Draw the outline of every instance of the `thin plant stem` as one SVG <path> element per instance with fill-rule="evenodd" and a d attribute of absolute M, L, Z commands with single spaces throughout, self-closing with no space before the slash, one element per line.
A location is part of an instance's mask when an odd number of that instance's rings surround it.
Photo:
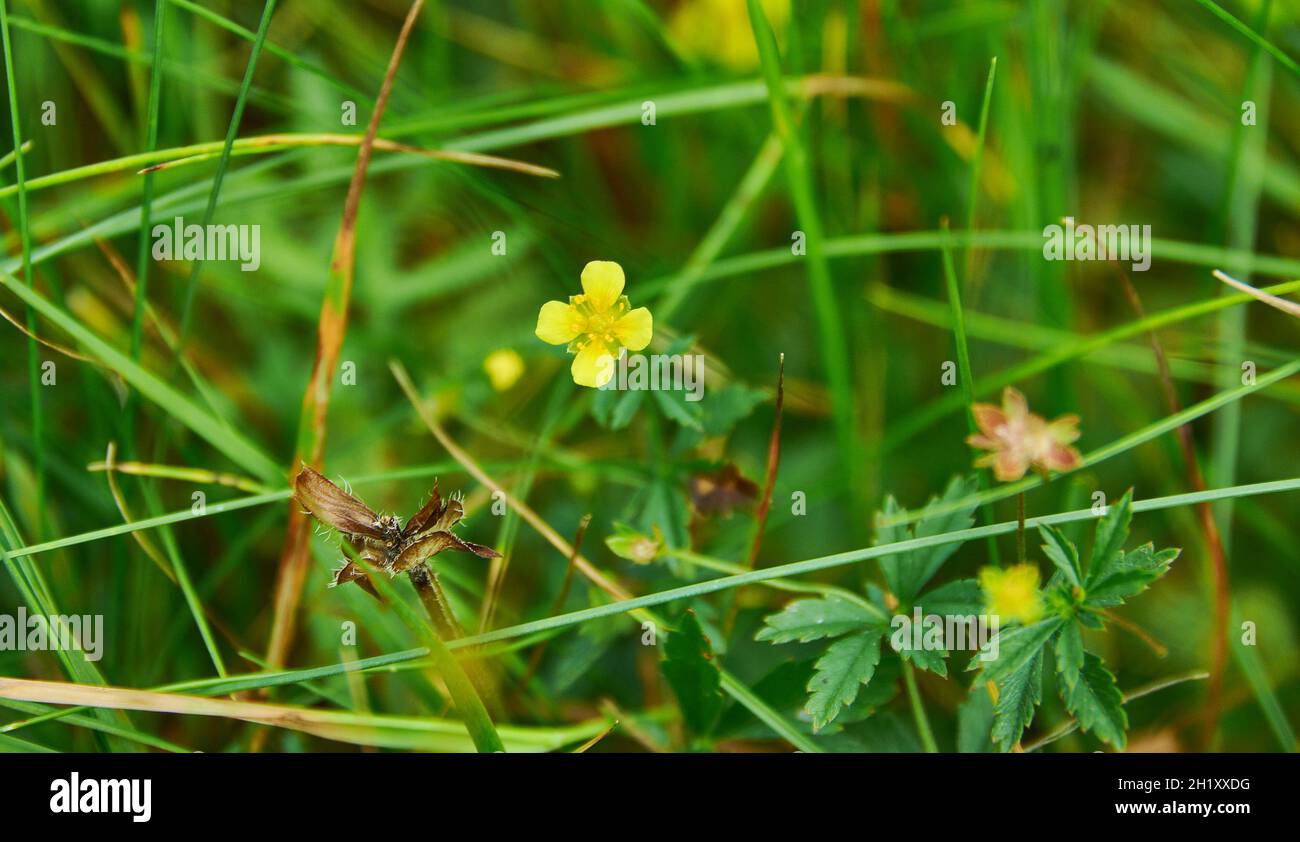
<path fill-rule="evenodd" d="M 938 749 L 917 685 L 912 664 L 908 661 L 902 660 L 902 669 L 911 708 L 919 736 L 927 753 L 938 753 Z"/>

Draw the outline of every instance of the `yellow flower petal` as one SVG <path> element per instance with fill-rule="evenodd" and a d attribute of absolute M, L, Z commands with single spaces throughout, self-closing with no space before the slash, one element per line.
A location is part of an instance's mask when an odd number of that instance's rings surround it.
<path fill-rule="evenodd" d="M 578 385 L 597 388 L 609 382 L 614 376 L 616 359 L 603 344 L 593 341 L 578 352 L 571 366 L 571 374 Z"/>
<path fill-rule="evenodd" d="M 1002 622 L 1018 621 L 1025 625 L 1035 622 L 1043 616 L 1044 607 L 1038 587 L 1039 581 L 1039 570 L 1029 563 L 1001 569 L 988 567 L 980 570 L 979 583 L 985 594 L 988 613 L 999 616 Z"/>
<path fill-rule="evenodd" d="M 623 269 L 618 263 L 610 261 L 590 261 L 584 268 L 581 275 L 581 282 L 585 295 L 597 312 L 602 312 L 611 308 L 622 294 L 625 282 Z"/>
<path fill-rule="evenodd" d="M 650 343 L 653 331 L 653 318 L 647 307 L 639 307 L 625 314 L 614 325 L 614 334 L 620 343 L 631 351 L 640 351 Z"/>
<path fill-rule="evenodd" d="M 550 344 L 557 345 L 567 344 L 577 337 L 581 330 L 583 321 L 581 316 L 572 305 L 559 301 L 552 300 L 545 303 L 540 310 L 535 333 L 539 339 Z"/>
<path fill-rule="evenodd" d="M 494 390 L 501 392 L 508 390 L 517 382 L 524 372 L 524 361 L 517 352 L 511 349 L 498 349 L 487 356 L 484 361 L 483 367 Z"/>

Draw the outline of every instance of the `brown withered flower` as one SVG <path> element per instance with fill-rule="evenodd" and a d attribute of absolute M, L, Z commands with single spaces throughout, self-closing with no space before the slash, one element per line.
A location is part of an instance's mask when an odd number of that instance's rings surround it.
<path fill-rule="evenodd" d="M 972 410 L 979 432 L 971 435 L 966 440 L 971 446 L 989 451 L 976 460 L 975 467 L 992 467 L 996 479 L 1004 483 L 1021 479 L 1030 468 L 1046 473 L 1052 471 L 1064 472 L 1078 468 L 1082 463 L 1082 456 L 1072 445 L 1080 436 L 1078 415 L 1071 414 L 1062 416 L 1051 422 L 1029 411 L 1025 396 L 1009 385 L 1003 391 L 1001 408 L 990 404 L 974 403 Z"/>
<path fill-rule="evenodd" d="M 302 506 L 320 522 L 338 530 L 359 558 L 394 575 L 406 572 L 448 549 L 473 553 L 484 558 L 498 557 L 499 553 L 488 547 L 465 541 L 450 530 L 465 517 L 461 501 L 454 497 L 443 499 L 438 492 L 436 480 L 429 500 L 403 525 L 394 514 L 379 515 L 315 470 L 304 465 L 294 480 L 294 496 Z M 349 558 L 335 574 L 331 587 L 353 581 L 373 592 L 365 571 Z"/>
<path fill-rule="evenodd" d="M 708 473 L 699 473 L 692 476 L 690 482 L 690 492 L 693 505 L 700 514 L 707 516 L 719 513 L 729 518 L 736 508 L 752 505 L 758 495 L 758 488 L 756 484 L 742 475 L 734 463 L 728 462 L 721 469 Z"/>

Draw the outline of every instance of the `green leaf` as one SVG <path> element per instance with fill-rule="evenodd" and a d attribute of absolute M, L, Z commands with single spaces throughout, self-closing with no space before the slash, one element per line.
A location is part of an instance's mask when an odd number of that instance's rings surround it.
<path fill-rule="evenodd" d="M 990 736 L 994 721 L 994 706 L 985 682 L 977 681 L 972 686 L 967 699 L 959 706 L 958 715 L 957 749 L 962 753 L 987 753 L 995 750 Z"/>
<path fill-rule="evenodd" d="M 898 694 L 901 674 L 901 661 L 892 658 L 886 659 L 882 658 L 868 684 L 861 688 L 852 703 L 845 706 L 823 733 L 835 733 L 836 728 L 868 719 Z"/>
<path fill-rule="evenodd" d="M 764 390 L 752 388 L 739 382 L 732 382 L 716 390 L 710 390 L 706 400 L 702 401 L 703 411 L 702 421 L 704 433 L 711 437 L 725 435 L 731 431 L 738 422 L 749 416 L 758 405 L 768 398 Z"/>
<path fill-rule="evenodd" d="M 1083 668 L 1078 682 L 1062 694 L 1067 707 L 1079 722 L 1080 727 L 1119 749 L 1124 749 L 1126 741 L 1127 718 L 1123 707 L 1123 697 L 1115 682 L 1114 676 L 1107 670 L 1099 657 L 1085 651 Z"/>
<path fill-rule="evenodd" d="M 1117 504 L 1110 505 L 1096 526 L 1094 542 L 1087 570 L 1087 582 L 1091 583 L 1111 569 L 1119 558 L 1128 535 L 1132 514 L 1132 489 L 1130 488 Z"/>
<path fill-rule="evenodd" d="M 1057 637 L 1055 647 L 1056 669 L 1066 690 L 1073 690 L 1078 680 L 1084 661 L 1084 653 L 1081 629 L 1077 623 L 1067 622 Z"/>
<path fill-rule="evenodd" d="M 860 687 L 870 681 L 881 656 L 880 646 L 882 631 L 877 628 L 868 628 L 833 643 L 815 665 L 816 672 L 807 687 L 810 694 L 806 709 L 812 715 L 814 731 L 818 731 L 834 720 L 844 706 L 851 705 L 857 696 Z"/>
<path fill-rule="evenodd" d="M 648 564 L 654 561 L 662 548 L 661 536 L 651 537 L 619 522 L 614 523 L 615 534 L 607 537 L 605 541 L 607 548 L 617 556 L 638 564 Z"/>
<path fill-rule="evenodd" d="M 999 686 L 1031 660 L 1036 657 L 1052 635 L 1058 630 L 1064 621 L 1061 617 L 1050 617 L 1028 626 L 1019 626 L 1001 632 L 981 649 L 980 655 L 972 659 L 970 668 L 981 667 L 984 679 L 994 681 Z"/>
<path fill-rule="evenodd" d="M 687 401 L 685 392 L 658 389 L 652 392 L 656 401 L 666 417 L 691 430 L 703 431 L 701 402 Z"/>
<path fill-rule="evenodd" d="M 1131 551 L 1119 553 L 1108 569 L 1095 578 L 1087 589 L 1085 602 L 1091 606 L 1102 607 L 1118 605 L 1147 589 L 1153 582 L 1165 574 L 1180 552 L 1176 547 L 1155 552 L 1152 544 L 1149 542 Z"/>
<path fill-rule="evenodd" d="M 998 699 L 994 707 L 994 717 L 991 738 L 1001 751 L 1008 752 L 1018 743 L 1024 730 L 1033 719 L 1036 706 L 1041 700 L 1042 652 L 1039 648 L 1002 682 L 998 684 Z"/>
<path fill-rule="evenodd" d="M 1063 622 L 1059 616 L 1052 616 L 1031 625 L 1004 627 L 990 640 L 968 664 L 967 670 L 982 669 L 982 678 L 997 683 L 1016 671 L 1047 643 Z"/>
<path fill-rule="evenodd" d="M 879 623 L 879 619 L 856 603 L 834 597 L 829 597 L 822 599 L 804 599 L 793 601 L 782 611 L 765 617 L 764 625 L 755 636 L 756 641 L 769 641 L 776 644 L 794 641 L 807 642 L 819 639 L 838 636 Z"/>
<path fill-rule="evenodd" d="M 953 581 L 928 591 L 919 598 L 918 603 L 924 614 L 934 614 L 942 616 L 978 616 L 984 611 L 984 595 L 976 579 L 962 579 Z"/>
<path fill-rule="evenodd" d="M 610 391 L 609 394 L 619 395 L 619 399 L 613 404 L 609 425 L 611 430 L 619 430 L 628 426 L 634 418 L 643 403 L 645 392 L 640 390 L 630 390 L 621 393 Z"/>
<path fill-rule="evenodd" d="M 946 660 L 948 653 L 945 649 L 903 648 L 898 650 L 900 657 L 912 663 L 919 668 L 936 674 L 943 677 L 947 677 L 947 667 Z"/>
<path fill-rule="evenodd" d="M 931 499 L 911 534 L 904 525 L 877 526 L 875 541 L 877 546 L 910 539 L 929 537 L 967 529 L 973 524 L 974 503 L 953 508 L 954 504 L 971 497 L 978 488 L 978 479 L 971 477 L 952 479 L 941 497 Z M 946 560 L 961 547 L 961 542 L 954 542 L 880 557 L 880 564 L 890 591 L 903 603 L 911 603 L 924 585 L 935 575 Z M 876 520 L 899 518 L 907 513 L 889 496 Z"/>
<path fill-rule="evenodd" d="M 1040 524 L 1039 530 L 1046 543 L 1041 546 L 1044 552 L 1070 584 L 1076 587 L 1083 587 L 1083 575 L 1080 561 L 1076 547 L 1065 536 L 1059 529 L 1047 524 Z"/>
<path fill-rule="evenodd" d="M 667 478 L 655 478 L 639 495 L 641 510 L 635 524 L 642 532 L 653 535 L 660 540 L 662 547 L 673 548 L 686 547 L 689 543 L 687 528 L 690 518 L 690 512 L 686 496 L 677 485 Z M 675 573 L 679 571 L 679 561 L 670 555 L 669 564 Z"/>
<path fill-rule="evenodd" d="M 688 609 L 679 621 L 676 628 L 667 638 L 664 645 L 665 657 L 662 668 L 666 678 L 676 695 L 687 727 L 696 736 L 706 735 L 717 721 L 723 705 L 720 674 L 708 639 L 705 635 L 693 610 Z"/>

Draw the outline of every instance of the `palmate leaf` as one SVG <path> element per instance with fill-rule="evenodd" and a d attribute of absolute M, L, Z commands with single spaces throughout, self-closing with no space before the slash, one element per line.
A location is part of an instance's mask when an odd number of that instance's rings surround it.
<path fill-rule="evenodd" d="M 1093 546 L 1086 572 L 1089 585 L 1115 565 L 1122 554 L 1122 547 L 1127 539 L 1132 516 L 1132 489 L 1129 489 L 1118 503 L 1109 506 L 1106 513 L 1097 523 Z"/>
<path fill-rule="evenodd" d="M 1028 626 L 1019 626 L 1002 632 L 981 650 L 980 656 L 972 659 L 970 668 L 982 666 L 981 680 L 994 682 L 997 693 L 994 714 L 992 738 L 1002 751 L 1009 751 L 1019 740 L 1024 729 L 1033 719 L 1035 707 L 1041 700 L 1041 678 L 1044 647 L 1066 622 L 1063 617 L 1053 616 Z M 995 650 L 998 657 L 986 660 Z"/>
<path fill-rule="evenodd" d="M 921 518 L 910 533 L 904 524 L 878 525 L 874 542 L 876 546 L 917 538 L 933 536 L 966 529 L 972 525 L 976 505 L 972 504 L 949 510 L 957 502 L 972 496 L 978 488 L 978 480 L 973 477 L 956 477 L 951 480 L 941 497 L 932 498 Z M 887 555 L 879 560 L 889 590 L 903 603 L 910 603 L 950 556 L 961 546 L 959 541 L 932 547 Z M 907 514 L 891 496 L 886 499 L 878 518 L 895 519 Z"/>
<path fill-rule="evenodd" d="M 1124 749 L 1126 742 L 1127 719 L 1123 706 L 1123 697 L 1116 684 L 1114 676 L 1107 670 L 1099 657 L 1085 651 L 1083 666 L 1074 688 L 1064 689 L 1062 695 L 1069 711 L 1075 716 L 1083 730 L 1090 732 L 1118 749 Z"/>
<path fill-rule="evenodd" d="M 970 669 L 982 667 L 982 677 L 997 684 L 999 688 L 1032 659 L 1038 655 L 1047 642 L 1066 621 L 1061 617 L 1054 616 L 1027 626 L 1018 626 L 1001 632 L 982 649 L 979 655 L 971 661 Z"/>
<path fill-rule="evenodd" d="M 1040 648 L 1036 650 L 1001 682 L 997 684 L 997 700 L 994 706 L 993 727 L 990 737 L 1002 752 L 1009 752 L 1018 743 L 1024 730 L 1033 719 L 1035 709 L 1041 700 L 1043 654 Z"/>
<path fill-rule="evenodd" d="M 1133 550 L 1116 554 L 1109 565 L 1094 578 L 1090 579 L 1085 600 L 1086 604 L 1096 607 L 1105 607 L 1117 605 L 1147 589 L 1154 581 L 1164 575 L 1180 553 L 1178 547 L 1155 551 L 1152 543 L 1149 542 Z"/>
<path fill-rule="evenodd" d="M 776 644 L 796 641 L 803 642 L 838 636 L 879 623 L 879 619 L 860 606 L 847 600 L 829 597 L 822 599 L 802 599 L 789 603 L 783 611 L 767 616 L 755 639 Z"/>
<path fill-rule="evenodd" d="M 950 618 L 968 618 L 976 622 L 983 609 L 984 595 L 977 581 L 972 579 L 964 579 L 951 582 L 931 590 L 917 598 L 917 605 L 923 617 L 938 617 L 947 628 Z M 891 644 L 901 657 L 920 668 L 946 677 L 949 652 L 944 646 L 926 645 L 920 648 L 912 646 L 912 617 L 906 617 L 906 623 L 900 628 L 896 627 L 891 637 Z M 959 628 L 958 648 L 967 648 L 966 634 L 972 639 L 979 631 L 973 627 Z M 928 625 L 923 619 L 919 633 L 924 644 Z M 897 645 L 900 634 L 905 635 L 904 642 L 908 645 Z"/>
<path fill-rule="evenodd" d="M 662 666 L 665 677 L 677 697 L 683 717 L 690 732 L 698 737 L 708 734 L 718 719 L 724 700 L 721 688 L 721 676 L 710 644 L 693 610 L 688 610 L 678 623 L 675 631 L 667 637 L 664 646 L 665 657 Z"/>
<path fill-rule="evenodd" d="M 880 660 L 883 630 L 879 628 L 866 628 L 833 643 L 816 662 L 814 674 L 807 687 L 810 694 L 807 704 L 807 709 L 812 718 L 814 731 L 822 729 L 837 716 L 843 707 L 853 703 L 861 687 L 870 681 Z"/>

